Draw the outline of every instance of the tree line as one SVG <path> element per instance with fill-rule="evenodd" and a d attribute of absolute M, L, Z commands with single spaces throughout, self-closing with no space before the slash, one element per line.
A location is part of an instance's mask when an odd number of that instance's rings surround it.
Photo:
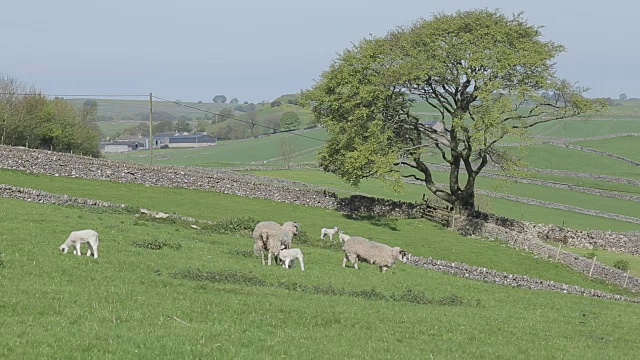
<path fill-rule="evenodd" d="M 95 123 L 98 107 L 96 100 L 86 100 L 81 108 L 76 108 L 60 97 L 51 99 L 35 88 L 13 77 L 0 74 L 0 144 L 50 150 L 62 152 L 71 152 L 98 157 L 99 153 L 100 130 Z"/>

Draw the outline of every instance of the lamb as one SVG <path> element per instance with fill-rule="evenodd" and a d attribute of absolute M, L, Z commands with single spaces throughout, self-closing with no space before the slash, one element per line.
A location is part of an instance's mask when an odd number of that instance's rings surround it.
<path fill-rule="evenodd" d="M 360 237 L 353 236 L 345 240 L 343 247 L 345 254 L 342 265 L 344 268 L 346 264 L 347 259 L 352 263 L 354 268 L 358 270 L 358 260 L 366 261 L 374 265 L 378 265 L 383 273 L 389 268 L 393 266 L 396 260 L 403 260 L 406 255 L 405 251 L 398 247 L 391 247 L 385 244 L 376 242 Z"/>
<path fill-rule="evenodd" d="M 77 255 L 81 255 L 81 243 L 87 243 L 89 248 L 86 255 L 90 257 L 93 252 L 94 259 L 98 259 L 98 252 L 99 236 L 97 232 L 93 230 L 82 230 L 80 231 L 72 231 L 67 239 L 59 248 L 62 252 L 66 254 L 71 246 L 75 247 L 73 253 Z"/>
<path fill-rule="evenodd" d="M 344 243 L 348 238 L 349 240 L 350 236 L 346 234 L 341 230 L 339 232 L 339 239 L 341 243 Z"/>
<path fill-rule="evenodd" d="M 338 232 L 339 232 L 339 228 L 337 226 L 333 228 L 322 228 L 321 230 L 321 234 L 320 238 L 323 240 L 325 235 L 329 235 L 330 240 L 333 241 L 333 235 Z"/>
<path fill-rule="evenodd" d="M 290 262 L 295 261 L 295 259 L 298 259 L 300 264 L 301 270 L 304 271 L 304 267 L 303 254 L 299 248 L 285 249 L 283 247 L 280 251 L 278 256 L 282 262 L 282 266 L 288 269 Z"/>
<path fill-rule="evenodd" d="M 272 256 L 278 256 L 282 248 L 289 248 L 294 235 L 298 234 L 299 223 L 291 222 L 287 222 L 282 226 L 272 221 L 267 221 L 258 223 L 255 228 L 252 235 L 254 240 L 254 253 L 262 255 L 261 256 L 263 266 L 265 264 L 264 255 L 264 250 L 268 251 L 268 265 L 271 265 Z"/>

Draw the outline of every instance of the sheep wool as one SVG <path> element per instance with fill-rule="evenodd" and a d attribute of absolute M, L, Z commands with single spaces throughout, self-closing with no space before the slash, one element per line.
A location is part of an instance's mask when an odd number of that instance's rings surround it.
<path fill-rule="evenodd" d="M 265 263 L 264 256 L 264 252 L 268 251 L 268 264 L 270 267 L 272 257 L 278 256 L 281 249 L 290 247 L 292 239 L 292 237 L 298 233 L 298 224 L 294 222 L 287 222 L 282 226 L 275 222 L 271 221 L 257 223 L 252 235 L 254 240 L 254 252 L 256 255 L 260 254 L 263 266 Z"/>
<path fill-rule="evenodd" d="M 352 263 L 355 269 L 358 269 L 358 260 L 365 261 L 378 266 L 384 274 L 388 268 L 394 266 L 396 260 L 402 260 L 405 255 L 405 251 L 398 247 L 391 247 L 385 244 L 376 242 L 360 237 L 353 236 L 344 241 L 343 250 L 346 253 L 342 264 L 345 268 L 347 259 Z"/>
<path fill-rule="evenodd" d="M 68 238 L 59 248 L 62 252 L 66 254 L 69 248 L 73 246 L 74 248 L 74 254 L 81 255 L 81 243 L 87 243 L 89 248 L 86 255 L 89 256 L 93 255 L 96 260 L 98 257 L 98 252 L 99 236 L 97 232 L 93 230 L 83 230 L 79 231 L 75 231 L 71 232 Z"/>

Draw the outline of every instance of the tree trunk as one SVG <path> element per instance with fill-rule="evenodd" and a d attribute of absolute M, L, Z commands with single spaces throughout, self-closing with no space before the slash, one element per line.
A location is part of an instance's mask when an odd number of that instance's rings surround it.
<path fill-rule="evenodd" d="M 475 211 L 475 194 L 473 190 L 466 190 L 458 193 L 454 200 L 453 204 L 453 209 L 454 215 L 460 215 L 468 217 L 473 215 Z"/>

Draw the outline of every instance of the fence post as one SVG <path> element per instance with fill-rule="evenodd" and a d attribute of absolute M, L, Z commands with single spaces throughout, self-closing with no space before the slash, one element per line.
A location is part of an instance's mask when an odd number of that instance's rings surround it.
<path fill-rule="evenodd" d="M 624 283 L 623 288 L 627 286 L 626 285 L 628 280 L 629 272 L 629 271 L 628 269 L 625 275 L 625 279 Z"/>
<path fill-rule="evenodd" d="M 557 253 L 555 259 L 557 262 L 562 246 L 562 245 L 561 243 L 557 251 Z"/>
<path fill-rule="evenodd" d="M 592 265 L 589 273 L 589 277 L 593 276 L 592 275 L 592 274 L 595 264 L 597 257 L 598 256 L 594 256 L 592 263 Z"/>

